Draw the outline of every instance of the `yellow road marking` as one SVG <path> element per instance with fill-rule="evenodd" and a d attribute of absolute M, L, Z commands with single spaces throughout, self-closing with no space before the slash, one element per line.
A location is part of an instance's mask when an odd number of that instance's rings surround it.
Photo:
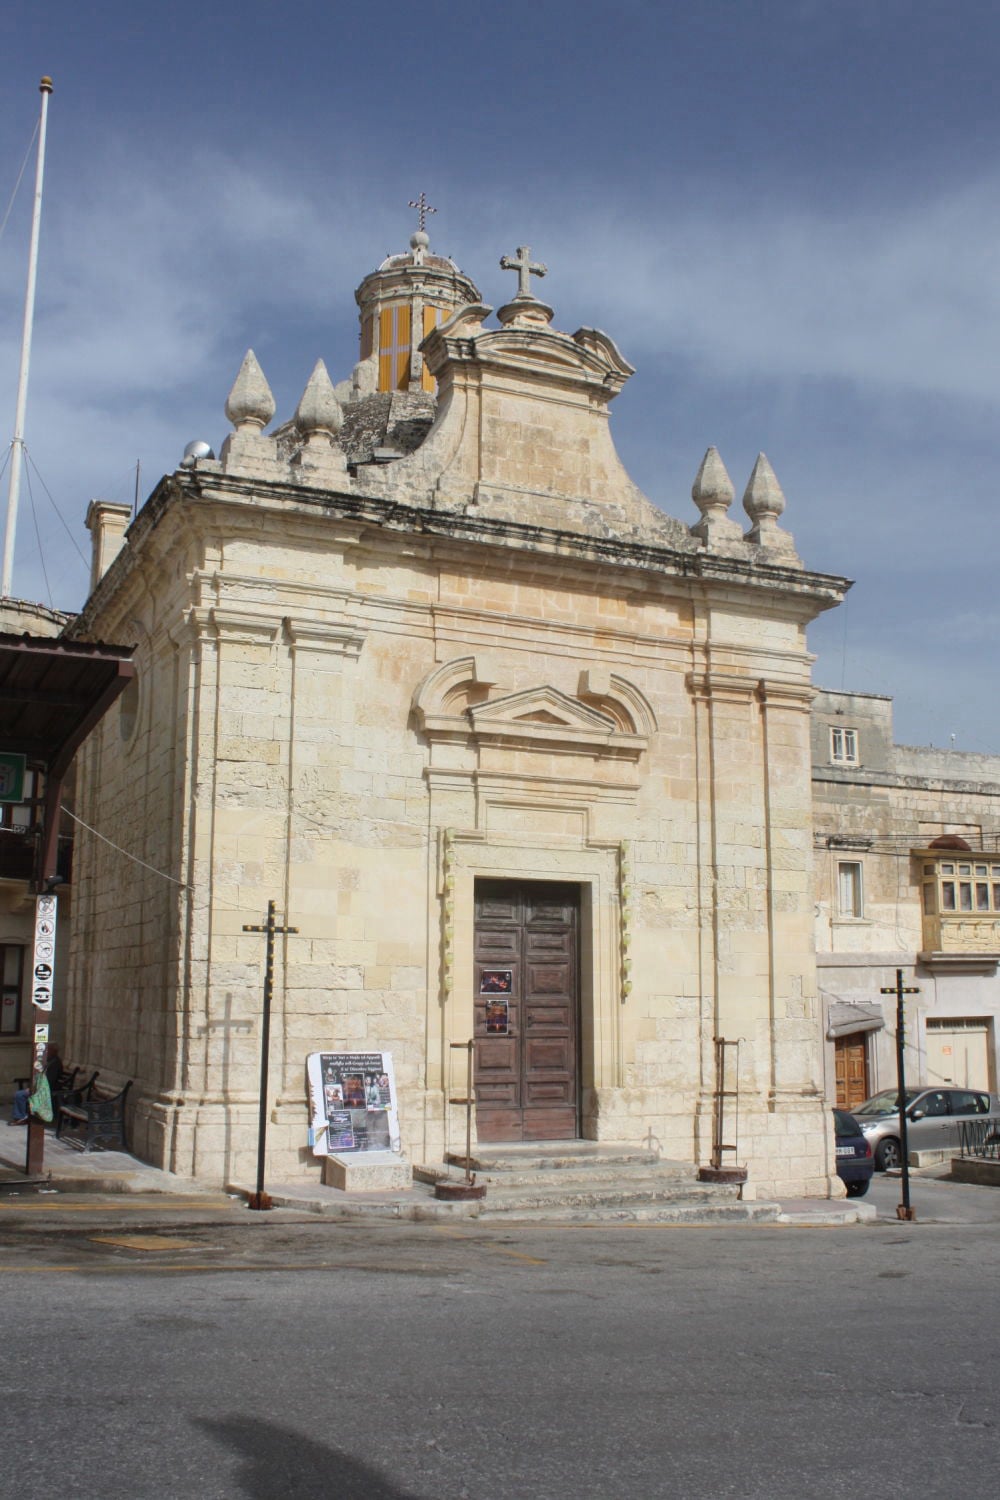
<path fill-rule="evenodd" d="M 171 1250 L 182 1250 L 202 1248 L 201 1241 L 153 1234 L 151 1235 L 99 1235 L 90 1237 L 91 1242 L 105 1244 L 142 1251 Z"/>
<path fill-rule="evenodd" d="M 0 1208 L 15 1212 L 39 1213 L 52 1212 L 101 1212 L 155 1210 L 175 1211 L 183 1209 L 200 1208 L 207 1211 L 216 1211 L 220 1208 L 234 1209 L 241 1205 L 234 1205 L 229 1199 L 207 1200 L 202 1198 L 174 1199 L 167 1202 L 143 1200 L 137 1201 L 127 1197 L 115 1195 L 102 1196 L 100 1202 L 23 1202 L 13 1203 L 0 1198 Z"/>
<path fill-rule="evenodd" d="M 372 1262 L 344 1263 L 324 1263 L 304 1264 L 300 1262 L 225 1265 L 217 1262 L 205 1263 L 186 1262 L 176 1265 L 153 1264 L 146 1262 L 119 1262 L 112 1264 L 78 1264 L 47 1266 L 31 1265 L 0 1266 L 0 1274 L 72 1273 L 126 1275 L 138 1273 L 187 1272 L 239 1273 L 244 1274 L 272 1271 L 306 1271 L 310 1272 L 356 1270 L 372 1272 Z"/>
<path fill-rule="evenodd" d="M 548 1259 L 536 1257 L 500 1246 L 486 1243 L 478 1248 L 497 1254 L 519 1259 L 530 1264 L 541 1265 L 549 1264 Z M 474 1233 L 462 1233 L 448 1226 L 442 1225 L 434 1225 L 442 1236 L 463 1242 L 472 1242 L 480 1238 Z"/>

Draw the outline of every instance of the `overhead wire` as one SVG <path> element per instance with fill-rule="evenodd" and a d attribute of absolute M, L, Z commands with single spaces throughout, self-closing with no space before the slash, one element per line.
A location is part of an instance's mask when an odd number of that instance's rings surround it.
<path fill-rule="evenodd" d="M 40 122 L 40 117 L 35 123 L 27 148 L 3 217 L 0 221 L 0 238 L 2 236 L 7 224 L 11 212 L 39 130 Z"/>
<path fill-rule="evenodd" d="M 39 553 L 39 560 L 45 584 L 49 608 L 54 609 L 54 605 L 52 591 L 45 562 L 45 554 L 39 529 L 37 513 L 31 482 L 30 470 L 26 465 L 25 476 L 28 492 L 31 512 Z"/>
<path fill-rule="evenodd" d="M 195 886 L 163 871 L 132 853 L 96 829 L 64 804 L 62 810 L 74 822 L 119 854 L 168 882 L 177 886 L 191 896 L 197 895 L 198 891 Z M 213 895 L 208 904 L 203 910 L 226 910 L 238 913 L 247 913 L 251 908 L 232 904 Z"/>
<path fill-rule="evenodd" d="M 74 535 L 46 484 L 42 475 L 30 452 L 25 447 L 25 455 L 29 466 L 33 469 L 38 480 L 45 492 L 56 514 L 68 536 L 82 563 L 87 567 L 87 560 Z"/>

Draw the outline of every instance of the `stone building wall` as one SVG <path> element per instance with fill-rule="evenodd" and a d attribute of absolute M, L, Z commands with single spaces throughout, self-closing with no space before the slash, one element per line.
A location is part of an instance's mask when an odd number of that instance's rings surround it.
<path fill-rule="evenodd" d="M 89 842 L 80 872 L 78 1055 L 138 1079 L 135 1142 L 149 1158 L 211 1181 L 247 1181 L 255 1153 L 263 938 L 242 928 L 262 921 L 269 898 L 297 932 L 281 939 L 275 973 L 269 1177 L 319 1174 L 306 1142 L 305 1056 L 318 1049 L 392 1050 L 400 1093 L 403 1146 L 412 1161 L 435 1162 L 465 1138 L 450 1044 L 472 1035 L 473 895 L 477 877 L 569 881 L 581 887 L 582 1134 L 595 1140 L 656 1143 L 666 1155 L 699 1164 L 710 1156 L 715 1036 L 740 1039 L 740 1155 L 750 1166 L 749 1192 L 835 1192 L 813 949 L 808 620 L 840 600 L 846 581 L 805 571 L 778 519 L 785 501 L 763 456 L 747 487 L 748 535 L 725 515 L 733 489 L 712 449 L 693 489 L 703 520 L 691 528 L 656 511 L 625 475 L 608 434 L 606 405 L 631 371 L 609 339 L 593 330 L 554 333 L 544 304 L 517 297 L 486 330 L 484 307 L 462 308 L 422 346 L 441 394 L 428 440 L 398 462 L 347 468 L 336 396 L 319 365 L 296 412 L 298 445 L 260 435 L 275 405 L 251 355 L 226 406 L 235 427 L 218 460 L 202 458 L 160 483 L 74 629 L 137 644 L 139 725 L 126 739 L 113 717 L 95 736 L 86 761 L 88 822 L 138 833 L 131 849 L 159 874 Z"/>
<path fill-rule="evenodd" d="M 959 952 L 935 955 L 922 909 L 923 859 L 916 853 L 943 835 L 959 835 L 992 866 L 1000 860 L 1000 757 L 925 747 L 894 746 L 890 699 L 823 691 L 816 699 L 813 721 L 817 944 L 820 989 L 827 1003 L 841 999 L 883 1013 L 887 1024 L 869 1040 L 870 1087 L 888 1086 L 894 1081 L 894 1002 L 880 995 L 881 986 L 893 984 L 897 966 L 920 993 L 908 1002 L 911 1030 L 907 1065 L 914 1081 L 933 1081 L 927 1070 L 927 1026 L 948 1017 L 981 1019 L 989 1024 L 993 1066 L 979 1087 L 997 1087 L 1000 1025 L 1000 921 L 973 914 Z M 860 763 L 852 768 L 830 764 L 828 729 L 836 723 L 857 726 Z M 838 866 L 846 861 L 860 865 L 863 877 L 863 911 L 858 917 L 839 910 Z"/>

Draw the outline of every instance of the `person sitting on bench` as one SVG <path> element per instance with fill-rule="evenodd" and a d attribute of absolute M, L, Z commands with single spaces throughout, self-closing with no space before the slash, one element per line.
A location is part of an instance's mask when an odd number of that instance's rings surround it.
<path fill-rule="evenodd" d="M 46 1046 L 43 1058 L 43 1069 L 51 1090 L 55 1090 L 63 1070 L 58 1044 L 50 1041 Z M 9 1123 L 13 1126 L 26 1125 L 29 1119 L 29 1103 L 34 1077 L 29 1086 L 18 1089 L 14 1095 L 12 1117 Z"/>

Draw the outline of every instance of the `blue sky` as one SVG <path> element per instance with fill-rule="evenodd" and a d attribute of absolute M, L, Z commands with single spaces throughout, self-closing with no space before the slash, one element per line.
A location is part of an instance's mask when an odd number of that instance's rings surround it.
<path fill-rule="evenodd" d="M 74 609 L 87 590 L 85 510 L 91 496 L 130 500 L 138 458 L 146 494 L 194 436 L 222 442 L 224 399 L 247 346 L 255 347 L 285 417 L 320 355 L 338 380 L 357 358 L 355 284 L 388 252 L 403 249 L 413 226 L 407 202 L 423 188 L 439 211 L 429 222 L 434 247 L 453 255 L 496 307 L 513 289 L 497 260 L 524 242 L 550 267 L 543 289 L 559 327 L 601 326 L 638 369 L 612 410 L 617 445 L 634 479 L 670 514 L 695 521 L 689 487 L 707 445 L 718 445 L 740 496 L 758 450 L 767 451 L 789 500 L 785 519 L 808 566 L 856 579 L 848 605 L 812 627 L 819 684 L 894 695 L 899 740 L 1000 752 L 993 630 L 998 630 L 996 491 L 1000 460 L 1000 102 L 1000 13 L 993 4 L 881 0 L 697 0 L 697 4 L 547 0 L 477 8 L 450 4 L 214 3 L 210 6 L 8 0 L 0 26 L 5 62 L 0 107 L 0 214 L 7 203 L 37 115 L 40 74 L 54 76 L 28 432 L 33 498 L 23 490 L 14 592 Z M 13 418 L 33 165 L 29 168 L 0 245 L 0 428 L 9 439 Z"/>

